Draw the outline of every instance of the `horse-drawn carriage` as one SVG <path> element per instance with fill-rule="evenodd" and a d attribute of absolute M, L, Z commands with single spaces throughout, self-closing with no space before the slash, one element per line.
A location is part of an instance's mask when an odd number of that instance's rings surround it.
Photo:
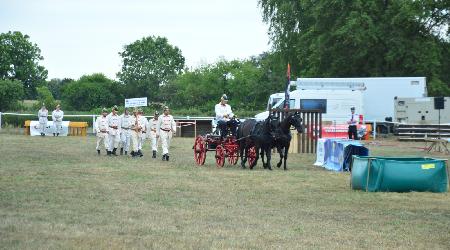
<path fill-rule="evenodd" d="M 289 146 L 292 137 L 290 131 L 293 126 L 299 133 L 303 133 L 303 127 L 302 120 L 298 112 L 293 112 L 282 117 L 275 115 L 271 115 L 263 121 L 257 121 L 251 118 L 240 124 L 237 133 L 230 134 L 229 127 L 226 135 L 222 136 L 215 132 L 211 134 L 201 135 L 197 136 L 194 143 L 194 158 L 197 165 L 204 165 L 207 151 L 215 151 L 215 159 L 217 167 L 223 167 L 226 158 L 231 165 L 235 165 L 240 157 L 241 159 L 241 165 L 244 169 L 247 161 L 251 170 L 256 164 L 260 154 L 264 168 L 271 169 L 271 149 L 275 147 L 280 155 L 280 160 L 277 165 L 277 168 L 281 166 L 284 159 L 284 169 L 286 170 L 286 163 Z M 267 159 L 267 163 L 264 162 L 264 155 Z"/>
<path fill-rule="evenodd" d="M 197 165 L 203 165 L 206 159 L 206 155 L 208 151 L 215 151 L 215 161 L 218 168 L 223 167 L 226 159 L 230 165 L 236 165 L 238 160 L 240 156 L 240 151 L 238 139 L 237 139 L 235 134 L 231 134 L 229 128 L 227 130 L 227 135 L 222 136 L 218 133 L 218 129 L 214 132 L 210 134 L 202 135 L 197 136 L 195 140 L 193 148 L 194 150 L 194 158 Z M 255 162 L 256 158 L 256 151 L 255 147 L 251 147 L 248 151 L 247 156 L 249 164 L 251 165 Z"/>

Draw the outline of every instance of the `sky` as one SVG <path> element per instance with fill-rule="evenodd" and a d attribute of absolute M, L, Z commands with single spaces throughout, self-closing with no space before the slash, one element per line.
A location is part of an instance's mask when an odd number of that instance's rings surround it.
<path fill-rule="evenodd" d="M 186 59 L 186 66 L 194 68 L 206 63 L 213 63 L 222 58 L 229 60 L 234 59 L 244 59 L 261 53 L 270 49 L 267 25 L 262 22 L 262 13 L 255 0 L 107 0 L 0 0 L 0 33 L 11 31 L 19 31 L 30 36 L 30 41 L 37 44 L 44 59 L 41 63 L 48 71 L 48 79 L 57 78 L 70 78 L 77 79 L 85 74 L 102 73 L 111 78 L 116 78 L 116 73 L 120 71 L 122 62 L 118 53 L 123 51 L 123 46 L 147 36 L 160 36 L 167 37 L 170 44 L 178 47 Z"/>

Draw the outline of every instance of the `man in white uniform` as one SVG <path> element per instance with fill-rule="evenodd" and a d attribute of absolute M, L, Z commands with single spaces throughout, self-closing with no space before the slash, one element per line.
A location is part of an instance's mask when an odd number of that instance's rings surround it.
<path fill-rule="evenodd" d="M 149 122 L 149 127 L 148 132 L 149 130 L 149 136 L 151 140 L 152 150 L 152 158 L 156 158 L 156 156 L 158 145 L 158 141 L 157 132 L 156 134 L 158 120 L 159 116 L 159 112 L 157 111 L 155 111 L 154 116 Z"/>
<path fill-rule="evenodd" d="M 52 119 L 54 126 L 54 131 L 53 136 L 59 136 L 62 130 L 62 122 L 64 114 L 64 112 L 60 109 L 60 105 L 59 104 L 55 107 L 57 108 L 52 112 Z"/>
<path fill-rule="evenodd" d="M 45 128 L 47 127 L 48 117 L 48 111 L 45 106 L 45 104 L 42 104 L 42 106 L 38 113 L 39 123 L 39 128 L 41 136 L 45 136 Z"/>
<path fill-rule="evenodd" d="M 176 124 L 172 115 L 169 114 L 170 111 L 168 107 L 164 107 L 163 115 L 159 116 L 157 126 L 157 137 L 161 138 L 162 149 L 163 153 L 162 160 L 165 161 L 163 160 L 169 161 L 169 150 L 171 139 L 173 135 L 176 131 Z"/>
<path fill-rule="evenodd" d="M 118 108 L 119 107 L 115 106 L 112 108 L 112 112 L 108 115 L 108 123 L 109 131 L 108 135 L 109 145 L 109 149 L 108 153 L 111 157 L 111 155 L 117 156 L 116 152 L 120 141 L 120 129 L 121 123 L 120 116 L 116 113 L 118 112 Z"/>
<path fill-rule="evenodd" d="M 234 136 L 235 134 L 236 136 L 237 122 L 234 118 L 233 120 L 234 115 L 232 111 L 231 106 L 227 104 L 228 102 L 228 98 L 225 93 L 224 95 L 223 93 L 220 103 L 216 104 L 215 107 L 216 118 L 218 127 L 219 128 L 221 133 L 221 137 L 223 138 L 227 136 L 227 127 L 230 126 L 231 132 Z"/>
<path fill-rule="evenodd" d="M 96 148 L 98 155 L 100 155 L 100 148 L 103 143 L 104 149 L 105 149 L 107 154 L 109 149 L 108 140 L 107 135 L 108 137 L 108 116 L 107 118 L 108 113 L 107 109 L 104 108 L 102 111 L 102 116 L 98 117 L 96 120 L 96 125 L 95 123 L 97 141 Z"/>
<path fill-rule="evenodd" d="M 124 114 L 121 117 L 121 146 L 120 155 L 123 155 L 123 151 L 125 150 L 125 156 L 129 150 L 130 146 L 131 134 L 131 126 L 133 121 L 132 117 L 129 113 L 128 108 L 125 108 Z"/>
<path fill-rule="evenodd" d="M 147 137 L 147 131 L 148 121 L 146 117 L 145 118 L 143 109 L 140 108 L 138 109 L 139 113 L 141 128 L 141 134 L 139 135 L 138 148 L 138 153 L 141 157 L 143 156 L 142 149 L 143 146 Z"/>
<path fill-rule="evenodd" d="M 136 107 L 133 111 L 132 121 L 131 130 L 131 153 L 132 157 L 136 157 L 141 155 L 138 152 L 138 146 L 140 138 L 142 127 L 140 123 L 140 119 L 137 108 Z"/>

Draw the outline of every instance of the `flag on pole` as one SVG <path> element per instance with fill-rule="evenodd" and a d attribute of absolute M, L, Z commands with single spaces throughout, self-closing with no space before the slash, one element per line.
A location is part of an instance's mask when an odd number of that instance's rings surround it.
<path fill-rule="evenodd" d="M 285 90 L 285 98 L 284 107 L 285 109 L 289 109 L 290 104 L 290 86 L 289 88 L 290 82 L 290 65 L 288 62 L 287 69 L 287 78 Z"/>

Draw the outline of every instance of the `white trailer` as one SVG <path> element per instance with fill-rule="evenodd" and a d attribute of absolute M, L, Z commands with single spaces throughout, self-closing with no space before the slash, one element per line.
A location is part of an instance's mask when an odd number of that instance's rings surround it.
<path fill-rule="evenodd" d="M 310 108 L 314 107 L 325 108 L 326 112 L 323 116 L 323 121 L 330 121 L 334 123 L 345 123 L 346 117 L 350 112 L 350 107 L 354 106 L 357 113 L 364 115 L 364 120 L 379 121 L 385 121 L 385 118 L 389 117 L 393 118 L 395 114 L 394 109 L 394 101 L 395 97 L 409 97 L 418 98 L 427 96 L 425 77 L 376 77 L 372 78 L 299 78 L 295 81 L 291 81 L 291 86 L 296 86 L 296 90 L 290 92 L 290 108 L 305 108 L 305 104 Z M 284 102 L 284 93 L 276 93 L 269 97 L 267 108 L 281 108 Z M 264 119 L 268 114 L 268 110 L 256 116 L 257 119 Z"/>

